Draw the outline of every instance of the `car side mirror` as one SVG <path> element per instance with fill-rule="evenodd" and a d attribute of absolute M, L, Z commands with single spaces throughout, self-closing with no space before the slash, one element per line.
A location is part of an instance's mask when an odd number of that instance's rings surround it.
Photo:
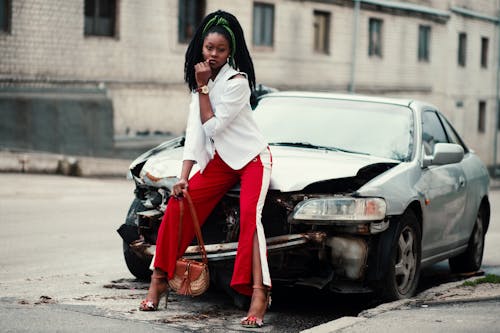
<path fill-rule="evenodd" d="M 427 167 L 431 165 L 442 165 L 458 163 L 463 159 L 464 153 L 463 147 L 457 144 L 445 143 L 437 143 L 434 147 L 434 151 L 433 155 L 429 156 L 425 156 L 423 160 L 423 167 Z"/>

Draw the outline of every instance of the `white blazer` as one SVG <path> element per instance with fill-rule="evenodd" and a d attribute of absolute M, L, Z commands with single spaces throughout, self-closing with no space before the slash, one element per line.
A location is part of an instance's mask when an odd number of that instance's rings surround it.
<path fill-rule="evenodd" d="M 264 150 L 267 146 L 267 142 L 262 135 L 255 122 L 250 104 L 250 91 L 246 74 L 238 72 L 226 63 L 221 69 L 214 81 L 208 80 L 210 102 L 215 116 L 210 119 L 203 124 L 201 122 L 199 106 L 199 97 L 197 92 L 193 92 L 190 107 L 187 126 L 183 160 L 193 160 L 199 164 L 200 172 L 202 172 L 213 157 L 216 150 L 223 161 L 235 170 L 239 170 Z M 240 73 L 246 78 L 230 78 Z"/>

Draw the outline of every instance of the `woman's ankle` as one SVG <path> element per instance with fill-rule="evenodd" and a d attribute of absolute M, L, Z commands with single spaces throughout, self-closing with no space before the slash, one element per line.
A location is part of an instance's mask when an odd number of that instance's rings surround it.
<path fill-rule="evenodd" d="M 148 291 L 148 296 L 155 296 L 160 295 L 166 291 L 169 288 L 168 283 L 165 272 L 164 272 L 159 269 L 155 268 L 151 277 L 150 285 Z"/>
<path fill-rule="evenodd" d="M 154 268 L 153 272 L 151 276 L 151 279 L 166 279 L 167 277 L 167 276 L 166 272 L 165 272 L 159 268 Z"/>
<path fill-rule="evenodd" d="M 264 286 L 260 287 L 261 286 L 254 286 L 250 306 L 248 312 L 248 316 L 254 316 L 261 319 L 263 318 L 265 314 L 269 304 L 269 288 Z"/>

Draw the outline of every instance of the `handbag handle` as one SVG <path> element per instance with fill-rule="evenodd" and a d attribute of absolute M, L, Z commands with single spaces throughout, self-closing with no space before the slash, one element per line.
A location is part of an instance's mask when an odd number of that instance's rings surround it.
<path fill-rule="evenodd" d="M 187 200 L 194 227 L 196 238 L 197 238 L 199 251 L 201 255 L 203 263 L 208 264 L 208 260 L 203 239 L 199 222 L 192 200 L 190 195 L 185 188 L 183 191 L 183 197 Z M 180 215 L 179 238 L 179 247 L 181 240 L 181 232 L 182 228 L 184 211 L 184 205 L 182 199 L 180 202 Z"/>

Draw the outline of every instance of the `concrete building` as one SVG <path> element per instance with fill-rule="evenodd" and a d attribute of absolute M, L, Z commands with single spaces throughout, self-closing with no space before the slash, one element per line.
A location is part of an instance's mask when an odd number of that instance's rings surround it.
<path fill-rule="evenodd" d="M 38 101 L 50 95 L 59 115 L 79 111 L 86 120 L 87 103 L 97 103 L 94 108 L 110 115 L 100 120 L 105 123 L 101 129 L 95 130 L 95 114 L 87 124 L 92 130 L 79 131 L 82 138 L 91 133 L 101 133 L 102 140 L 116 140 L 141 134 L 182 134 L 186 121 L 189 92 L 183 81 L 184 53 L 192 31 L 206 13 L 220 8 L 234 13 L 242 24 L 255 64 L 258 83 L 282 89 L 297 89 L 361 93 L 420 99 L 432 102 L 449 118 L 468 144 L 490 166 L 500 161 L 497 112 L 498 107 L 500 0 L 416 0 L 400 1 L 378 0 L 169 0 L 133 1 L 129 0 L 0 0 L 0 121 L 11 126 L 24 126 L 12 118 L 15 113 L 13 100 L 34 98 Z M 0 138 L 4 141 L 14 133 L 19 137 L 27 136 L 26 130 L 11 131 L 0 124 Z M 45 136 L 41 135 L 22 148 L 37 149 Z M 38 102 L 28 108 L 26 119 L 32 119 L 34 114 L 39 114 Z M 58 99 L 80 101 L 72 107 L 58 103 Z M 67 152 L 66 146 L 53 148 L 61 152 Z M 87 154 L 104 153 L 96 150 L 82 152 Z M 50 131 L 61 131 L 60 124 Z M 40 126 L 31 120 L 30 126 Z"/>

